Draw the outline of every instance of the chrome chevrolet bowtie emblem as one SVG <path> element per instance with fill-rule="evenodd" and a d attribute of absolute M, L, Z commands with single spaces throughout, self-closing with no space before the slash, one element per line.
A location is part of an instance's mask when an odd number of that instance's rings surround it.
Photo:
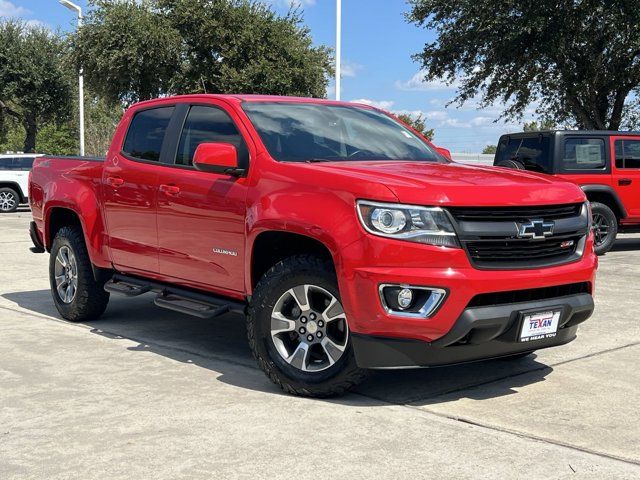
<path fill-rule="evenodd" d="M 553 234 L 554 227 L 555 223 L 551 221 L 547 222 L 541 220 L 532 220 L 527 223 L 517 223 L 518 229 L 518 238 L 543 239 Z"/>

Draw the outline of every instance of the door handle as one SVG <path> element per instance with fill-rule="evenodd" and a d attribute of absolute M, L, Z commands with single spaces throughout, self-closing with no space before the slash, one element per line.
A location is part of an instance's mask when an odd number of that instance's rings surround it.
<path fill-rule="evenodd" d="M 115 188 L 120 186 L 124 184 L 124 180 L 120 177 L 116 176 L 110 176 L 106 178 L 106 183 Z"/>
<path fill-rule="evenodd" d="M 159 188 L 160 192 L 165 193 L 163 194 L 174 196 L 179 194 L 180 190 L 179 186 L 173 185 L 161 184 Z"/>
<path fill-rule="evenodd" d="M 632 184 L 632 179 L 624 178 L 618 180 L 618 185 L 621 186 L 628 186 Z"/>

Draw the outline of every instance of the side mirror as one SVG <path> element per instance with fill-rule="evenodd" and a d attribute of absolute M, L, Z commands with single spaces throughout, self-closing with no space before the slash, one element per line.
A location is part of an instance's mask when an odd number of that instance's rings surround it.
<path fill-rule="evenodd" d="M 449 160 L 452 161 L 451 153 L 450 150 L 447 149 L 442 147 L 435 147 L 437 152 L 444 157 Z"/>
<path fill-rule="evenodd" d="M 243 174 L 245 170 L 238 167 L 238 157 L 236 148 L 234 145 L 226 143 L 200 143 L 196 149 L 193 160 L 194 167 L 200 171 L 218 173 L 224 173 L 238 176 Z"/>

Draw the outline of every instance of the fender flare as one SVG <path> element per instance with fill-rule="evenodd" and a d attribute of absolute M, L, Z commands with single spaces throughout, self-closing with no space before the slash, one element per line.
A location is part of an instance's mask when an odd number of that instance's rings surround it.
<path fill-rule="evenodd" d="M 22 190 L 20 186 L 17 182 L 13 181 L 0 181 L 0 188 L 11 188 L 15 190 L 18 194 L 20 198 L 20 202 L 22 203 L 26 202 L 27 198 L 27 197 Z"/>
<path fill-rule="evenodd" d="M 628 215 L 623 203 L 617 193 L 612 187 L 608 185 L 596 184 L 586 184 L 579 186 L 588 197 L 588 193 L 603 193 L 610 196 L 613 200 L 620 213 L 620 216 L 622 219 L 627 218 Z"/>

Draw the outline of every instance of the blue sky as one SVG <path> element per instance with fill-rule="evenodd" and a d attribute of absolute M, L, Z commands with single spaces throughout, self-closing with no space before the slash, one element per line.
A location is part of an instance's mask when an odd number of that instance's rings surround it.
<path fill-rule="evenodd" d="M 521 129 L 519 124 L 494 123 L 500 112 L 499 107 L 477 110 L 474 101 L 460 108 L 446 105 L 456 90 L 440 82 L 425 83 L 420 80 L 419 65 L 410 58 L 412 54 L 420 52 L 425 42 L 433 40 L 434 33 L 405 22 L 403 14 L 409 10 L 405 0 L 343 0 L 343 100 L 361 100 L 395 112 L 421 112 L 427 118 L 428 126 L 435 129 L 435 143 L 457 152 L 479 153 L 486 144 L 496 144 L 500 134 Z M 61 6 L 57 0 L 0 0 L 0 17 L 19 17 L 31 22 L 43 24 L 52 29 L 68 30 L 75 27 L 75 18 L 72 12 Z M 294 0 L 304 12 L 304 21 L 310 27 L 315 44 L 335 45 L 335 0 Z M 290 0 L 264 0 L 281 13 L 287 12 Z M 87 5 L 86 0 L 75 0 L 82 8 Z M 334 90 L 331 85 L 328 95 L 333 98 Z"/>

